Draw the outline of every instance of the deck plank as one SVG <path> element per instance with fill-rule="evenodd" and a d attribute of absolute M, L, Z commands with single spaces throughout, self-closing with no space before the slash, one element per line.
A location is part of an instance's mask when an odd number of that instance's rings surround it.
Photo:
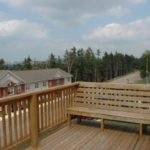
<path fill-rule="evenodd" d="M 142 137 L 138 140 L 138 141 L 136 146 L 134 150 L 150 150 L 150 136 L 146 136 L 146 135 Z"/>
<path fill-rule="evenodd" d="M 103 131 L 100 130 L 100 128 L 91 126 L 74 124 L 71 128 L 67 127 L 65 127 L 57 131 L 46 138 L 40 141 L 39 146 L 36 148 L 39 150 L 89 150 L 116 150 L 121 150 L 119 149 L 126 150 L 139 150 L 143 149 L 146 150 L 150 150 L 150 136 L 148 135 L 143 135 L 143 136 L 139 138 L 138 134 L 125 131 L 121 131 L 112 129 L 106 129 Z"/>

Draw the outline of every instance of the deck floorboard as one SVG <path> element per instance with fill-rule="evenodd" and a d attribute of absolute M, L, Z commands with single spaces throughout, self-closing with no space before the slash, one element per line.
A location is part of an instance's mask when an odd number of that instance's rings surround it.
<path fill-rule="evenodd" d="M 36 148 L 39 150 L 109 150 L 137 150 L 150 150 L 150 135 L 144 135 L 140 138 L 137 133 L 132 132 L 122 131 L 110 129 L 106 129 L 102 132 L 99 127 L 91 126 L 73 124 L 71 128 L 67 127 L 67 126 L 59 130 L 47 137 L 40 141 L 39 146 Z"/>

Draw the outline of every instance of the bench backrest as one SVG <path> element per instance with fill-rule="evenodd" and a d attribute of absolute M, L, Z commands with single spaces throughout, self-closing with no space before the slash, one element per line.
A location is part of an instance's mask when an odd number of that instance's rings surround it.
<path fill-rule="evenodd" d="M 150 113 L 150 85 L 129 84 L 122 84 L 100 83 L 96 83 L 80 82 L 79 86 L 76 93 L 74 101 L 74 105 L 77 106 L 93 108 L 109 109 L 114 110 L 126 111 L 135 112 L 146 113 Z"/>

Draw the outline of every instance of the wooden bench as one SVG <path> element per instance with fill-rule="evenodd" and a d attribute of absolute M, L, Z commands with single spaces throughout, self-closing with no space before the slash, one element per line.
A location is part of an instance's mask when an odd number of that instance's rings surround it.
<path fill-rule="evenodd" d="M 73 115 L 78 116 L 82 116 L 96 118 L 100 118 L 101 120 L 101 130 L 105 129 L 104 128 L 104 120 L 112 120 L 128 122 L 134 123 L 138 123 L 139 125 L 139 134 L 141 137 L 143 130 L 143 124 L 150 124 L 150 85 L 125 84 L 121 84 L 101 83 L 96 83 L 80 82 L 76 92 L 76 94 L 73 101 L 73 106 L 67 109 L 68 119 L 69 126 L 71 126 L 71 116 Z"/>

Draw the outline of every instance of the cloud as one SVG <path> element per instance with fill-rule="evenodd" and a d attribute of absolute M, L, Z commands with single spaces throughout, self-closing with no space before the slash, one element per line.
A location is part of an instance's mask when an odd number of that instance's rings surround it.
<path fill-rule="evenodd" d="M 45 30 L 45 28 L 41 25 L 37 23 L 26 21 L 28 20 L 21 20 L 13 19 L 15 20 L 0 21 L 0 47 L 1 57 L 4 57 L 7 61 L 18 60 L 23 60 L 23 58 L 29 55 L 33 56 L 35 57 L 39 55 L 40 57 L 42 54 L 42 50 L 48 49 L 48 47 L 45 47 L 45 46 L 48 41 L 48 35 L 49 31 Z"/>
<path fill-rule="evenodd" d="M 145 18 L 147 19 L 139 20 L 129 23 L 125 24 L 121 24 L 113 23 L 107 25 L 103 27 L 99 27 L 90 33 L 90 34 L 82 36 L 82 39 L 87 40 L 119 40 L 126 40 L 126 41 L 130 40 L 141 39 L 145 40 L 149 38 L 150 38 L 150 32 L 149 28 L 150 24 L 150 18 Z"/>
<path fill-rule="evenodd" d="M 115 17 L 121 17 L 132 14 L 131 6 L 136 6 L 141 4 L 145 2 L 146 0 L 88 0 L 20 0 L 0 0 L 3 9 L 0 12 L 0 48 L 1 56 L 8 59 L 18 60 L 20 56 L 21 59 L 28 55 L 39 58 L 45 56 L 46 59 L 49 53 L 53 52 L 57 55 L 63 55 L 66 48 L 70 48 L 73 46 L 82 47 L 86 48 L 88 46 L 95 48 L 101 48 L 105 50 L 130 49 L 130 50 L 137 49 L 145 49 L 150 47 L 149 40 L 149 18 L 135 21 L 130 23 L 123 24 L 113 23 L 112 19 L 122 21 Z M 103 23 L 110 21 L 110 23 L 104 26 L 99 27 L 87 34 L 84 34 L 81 38 L 79 38 L 83 32 L 87 32 L 87 30 L 91 30 L 92 26 L 94 26 L 101 21 L 101 16 Z M 13 58 L 10 54 L 11 52 L 14 54 Z M 133 54 L 137 52 L 135 51 Z"/>
<path fill-rule="evenodd" d="M 10 20 L 8 21 L 4 21 L 0 22 L 0 37 L 7 36 L 9 36 L 13 34 L 20 28 L 21 24 L 21 22 L 14 20 Z"/>
<path fill-rule="evenodd" d="M 45 1 L 39 0 L 0 0 L 0 2 L 7 3 L 5 4 L 9 5 L 23 9 L 24 9 L 37 13 L 44 19 L 48 21 L 62 25 L 65 24 L 74 25 L 72 24 L 82 23 L 90 19 L 90 18 L 97 17 L 104 15 L 108 15 L 120 17 L 121 16 L 129 14 L 130 10 L 128 10 L 128 6 L 142 3 L 146 0 L 125 0 L 127 1 L 121 0 L 81 0 L 53 0 L 43 0 Z"/>
<path fill-rule="evenodd" d="M 114 7 L 109 10 L 108 9 L 108 14 L 112 15 L 110 16 L 121 17 L 127 15 L 129 15 L 131 13 L 129 9 L 128 11 L 128 9 L 121 6 L 117 6 L 115 7 Z"/>
<path fill-rule="evenodd" d="M 140 4 L 145 2 L 147 0 L 132 0 L 130 1 L 134 4 Z"/>
<path fill-rule="evenodd" d="M 10 36 L 14 37 L 18 36 L 18 38 L 33 38 L 40 39 L 45 38 L 47 37 L 47 33 L 45 29 L 40 26 L 39 24 L 35 23 L 28 22 L 27 20 L 10 20 L 6 21 L 0 21 L 0 38 L 5 37 L 10 37 Z"/>
<path fill-rule="evenodd" d="M 84 44 L 94 45 L 94 47 L 102 47 L 105 49 L 116 50 L 114 49 L 125 50 L 125 52 L 128 48 L 128 52 L 131 53 L 131 50 L 136 52 L 138 54 L 136 55 L 140 55 L 142 53 L 136 51 L 139 49 L 144 50 L 149 48 L 150 46 L 149 40 L 150 38 L 150 32 L 149 28 L 150 24 L 150 16 L 149 18 L 138 20 L 125 24 L 120 24 L 114 23 L 108 24 L 102 27 L 99 27 L 94 30 L 90 33 L 82 36 L 81 38 Z"/>
<path fill-rule="evenodd" d="M 25 1 L 23 0 L 0 0 L 0 2 L 6 3 L 13 6 L 22 6 L 23 5 Z"/>

